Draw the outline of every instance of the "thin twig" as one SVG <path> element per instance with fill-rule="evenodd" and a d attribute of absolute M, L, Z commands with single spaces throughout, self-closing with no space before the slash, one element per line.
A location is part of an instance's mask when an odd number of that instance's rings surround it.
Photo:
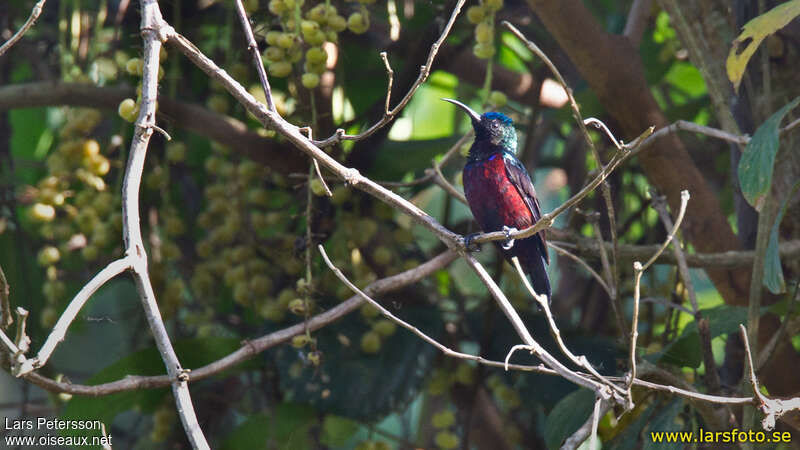
<path fill-rule="evenodd" d="M 439 37 L 432 45 L 426 61 L 425 65 L 421 66 L 419 75 L 406 94 L 394 108 L 390 110 L 387 107 L 383 117 L 365 131 L 356 135 L 347 135 L 344 130 L 340 129 L 328 138 L 321 141 L 314 141 L 313 144 L 321 148 L 330 146 L 345 140 L 358 141 L 369 137 L 394 119 L 409 102 L 420 86 L 426 81 L 430 74 L 433 63 L 438 53 L 439 48 L 447 37 L 466 0 L 458 0 L 453 10 L 447 23 L 444 27 Z M 391 96 L 392 78 L 393 73 L 388 63 L 388 58 L 384 58 L 389 78 L 387 97 L 387 106 L 388 100 Z"/>
<path fill-rule="evenodd" d="M 681 192 L 681 202 L 679 212 L 673 228 L 655 254 L 643 265 L 638 260 L 633 263 L 635 281 L 634 288 L 634 301 L 630 339 L 630 352 L 629 357 L 630 371 L 627 386 L 629 400 L 631 397 L 631 388 L 636 377 L 636 349 L 638 334 L 638 321 L 640 298 L 640 293 L 641 277 L 644 272 L 657 258 L 665 249 L 667 245 L 669 245 L 683 220 L 690 196 L 689 191 L 685 190 Z"/>
<path fill-rule="evenodd" d="M 555 250 L 559 254 L 567 257 L 571 259 L 576 262 L 589 272 L 593 277 L 601 286 L 610 297 L 610 291 L 608 286 L 605 281 L 600 274 L 595 271 L 592 267 L 581 258 L 565 249 L 548 240 L 547 245 Z"/>
<path fill-rule="evenodd" d="M 110 263 L 87 283 L 81 289 L 67 306 L 37 354 L 35 358 L 25 360 L 11 372 L 19 377 L 45 365 L 58 344 L 64 340 L 69 327 L 85 304 L 96 290 L 110 280 L 131 267 L 131 262 L 128 257 L 124 257 Z"/>
<path fill-rule="evenodd" d="M 550 331 L 558 346 L 562 353 L 570 359 L 574 364 L 590 373 L 599 381 L 621 394 L 625 395 L 625 390 L 614 384 L 598 372 L 597 372 L 584 355 L 578 356 L 574 355 L 564 342 L 559 329 L 555 321 L 549 306 L 549 300 L 546 295 L 537 293 L 526 276 L 519 262 L 518 257 L 514 256 L 512 262 L 518 274 L 528 291 L 544 312 L 547 319 Z"/>
<path fill-rule="evenodd" d="M 434 165 L 432 169 L 426 169 L 431 170 L 435 172 L 434 182 L 459 201 L 464 204 L 468 204 L 465 195 L 458 190 L 455 186 L 448 181 L 442 173 L 438 165 Z"/>
<path fill-rule="evenodd" d="M 534 339 L 505 295 L 481 264 L 469 253 L 464 256 L 466 261 L 479 277 L 519 335 L 522 339 L 526 349 L 565 379 L 580 386 L 588 388 L 600 395 L 606 396 L 610 398 L 611 394 L 608 390 L 608 387 L 588 378 L 569 369 L 562 364 L 548 352 Z M 515 346 L 506 358 L 506 363 L 514 350 Z M 615 395 L 615 401 L 622 401 L 619 397 Z"/>
<path fill-rule="evenodd" d="M 378 310 L 382 314 L 386 317 L 419 337 L 424 341 L 440 350 L 447 356 L 474 361 L 489 366 L 502 368 L 507 367 L 505 363 L 497 361 L 488 360 L 476 355 L 467 354 L 453 350 L 430 337 L 417 328 L 401 319 L 393 314 L 387 309 L 352 283 L 332 262 L 325 251 L 323 245 L 318 245 L 318 249 L 324 260 L 330 269 L 346 286 L 360 297 Z M 545 367 L 539 366 L 521 366 L 517 365 L 515 368 L 532 371 L 540 372 Z"/>
<path fill-rule="evenodd" d="M 687 292 L 694 313 L 698 313 L 699 309 L 696 294 L 686 261 L 686 257 L 679 238 L 673 246 L 673 253 L 677 262 L 679 273 Z M 666 229 L 669 230 L 673 228 L 673 223 L 667 211 L 666 197 L 653 194 L 653 208 L 657 211 L 660 218 Z"/>
<path fill-rule="evenodd" d="M 267 105 L 270 111 L 278 115 L 274 102 L 270 86 L 258 46 L 255 40 L 253 32 L 245 9 L 241 0 L 236 0 L 235 2 L 237 13 L 247 40 L 248 51 L 252 53 L 253 60 L 264 92 Z"/>
<path fill-rule="evenodd" d="M 783 415 L 794 410 L 800 410 L 800 397 L 796 397 L 791 399 L 772 399 L 761 393 L 755 373 L 752 354 L 747 331 L 744 325 L 740 324 L 740 330 L 744 344 L 747 358 L 747 366 L 749 374 L 749 379 L 755 396 L 753 400 L 756 405 L 764 415 L 762 422 L 762 426 L 764 430 L 771 431 L 775 426 L 777 420 Z"/>
<path fill-rule="evenodd" d="M 18 31 L 7 41 L 0 47 L 0 56 L 1 56 L 21 39 L 26 32 L 33 26 L 40 15 L 43 9 L 46 0 L 39 0 L 32 9 L 31 13 L 26 21 Z"/>
<path fill-rule="evenodd" d="M 391 114 L 390 106 L 392 89 L 393 85 L 394 73 L 389 62 L 387 52 L 384 51 L 379 54 L 384 63 L 387 74 L 387 92 L 385 102 L 385 110 L 384 114 L 387 115 Z"/>

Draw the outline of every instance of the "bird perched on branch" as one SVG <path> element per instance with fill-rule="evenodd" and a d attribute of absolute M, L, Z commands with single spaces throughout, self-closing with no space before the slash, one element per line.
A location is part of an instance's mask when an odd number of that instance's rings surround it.
<path fill-rule="evenodd" d="M 461 102 L 450 99 L 443 99 L 457 106 L 470 116 L 475 135 L 463 172 L 463 184 L 466 198 L 474 217 L 484 232 L 503 231 L 508 235 L 511 231 L 525 229 L 540 219 L 541 213 L 534 186 L 526 169 L 516 157 L 517 137 L 512 120 L 502 113 L 488 112 L 480 115 Z M 545 265 L 549 263 L 544 230 L 536 234 L 524 239 L 498 244 L 507 260 L 517 256 L 523 269 L 527 274 L 537 294 L 545 294 L 550 301 L 551 289 Z"/>

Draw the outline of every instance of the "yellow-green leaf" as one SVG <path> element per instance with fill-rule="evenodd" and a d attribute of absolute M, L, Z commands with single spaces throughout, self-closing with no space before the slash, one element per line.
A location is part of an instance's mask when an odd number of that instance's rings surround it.
<path fill-rule="evenodd" d="M 793 0 L 782 4 L 754 18 L 744 25 L 742 33 L 734 41 L 726 62 L 728 76 L 737 91 L 748 62 L 762 41 L 768 36 L 779 30 L 800 14 L 800 0 Z M 743 44 L 744 48 L 740 49 Z"/>

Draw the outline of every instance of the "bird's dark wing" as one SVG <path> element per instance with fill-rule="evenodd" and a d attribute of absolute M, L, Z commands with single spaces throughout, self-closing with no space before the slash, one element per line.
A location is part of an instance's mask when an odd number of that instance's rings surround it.
<path fill-rule="evenodd" d="M 503 154 L 507 177 L 516 188 L 528 207 L 532 215 L 533 223 L 537 222 L 541 217 L 541 213 L 534 186 L 528 172 L 519 160 L 512 153 L 504 152 Z M 549 265 L 549 255 L 546 248 L 546 242 L 545 229 L 533 236 L 537 241 L 539 249 L 545 260 Z"/>

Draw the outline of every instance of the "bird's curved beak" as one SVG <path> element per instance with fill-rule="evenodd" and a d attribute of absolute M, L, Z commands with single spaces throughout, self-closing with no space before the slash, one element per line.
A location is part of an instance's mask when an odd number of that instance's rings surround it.
<path fill-rule="evenodd" d="M 440 99 L 451 103 L 461 108 L 465 113 L 469 115 L 473 123 L 480 123 L 480 115 L 469 107 L 461 102 L 453 99 L 445 98 Z"/>

